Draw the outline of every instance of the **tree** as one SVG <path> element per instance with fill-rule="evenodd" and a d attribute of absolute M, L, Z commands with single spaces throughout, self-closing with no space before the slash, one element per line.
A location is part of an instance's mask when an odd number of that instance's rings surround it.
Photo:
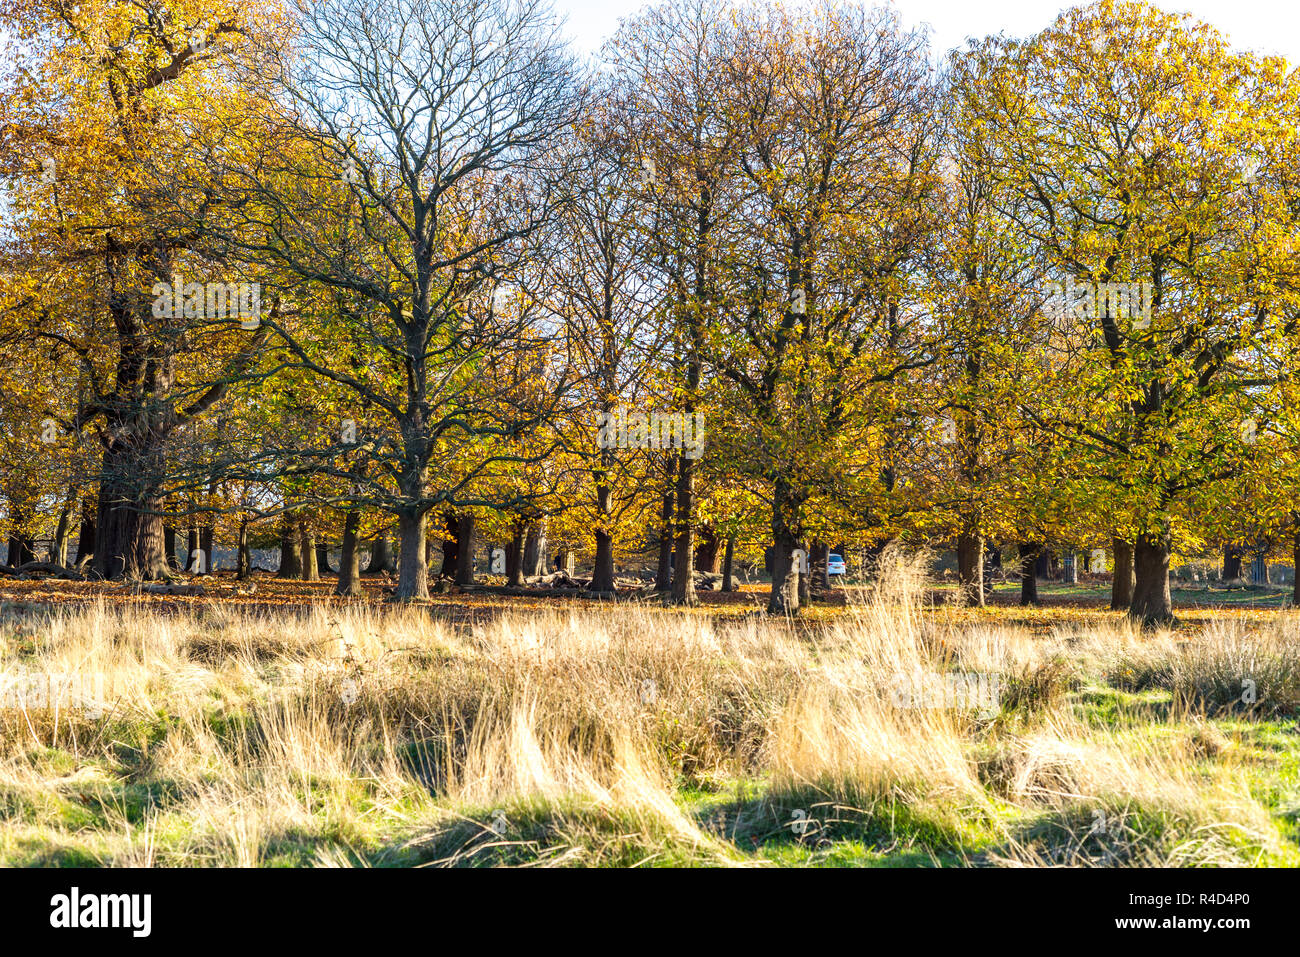
<path fill-rule="evenodd" d="M 1188 536 L 1187 493 L 1232 474 L 1222 454 L 1231 429 L 1218 428 L 1247 384 L 1253 355 L 1274 348 L 1281 330 L 1271 299 L 1275 204 L 1260 204 L 1249 157 L 1268 154 L 1267 141 L 1277 134 L 1275 95 L 1285 64 L 1230 51 L 1213 29 L 1141 4 L 1104 1 L 1064 13 L 1052 27 L 1025 43 L 998 39 L 989 55 L 997 60 L 973 120 L 988 131 L 991 172 L 1017 196 L 1015 216 L 1026 240 L 1042 250 L 1055 280 L 1067 291 L 1066 316 L 1077 317 L 1093 348 L 1079 348 L 1069 380 L 1073 410 L 1029 409 L 1041 426 L 1071 439 L 1103 497 L 1120 497 L 1133 525 L 1115 536 L 1135 542 L 1136 581 L 1130 613 L 1148 624 L 1172 619 L 1168 567 L 1172 550 Z"/>
<path fill-rule="evenodd" d="M 926 111 L 930 90 L 923 34 L 905 32 L 890 12 L 824 8 L 805 21 L 772 7 L 743 19 L 726 62 L 730 98 L 727 118 L 734 140 L 736 188 L 743 190 L 726 246 L 728 307 L 708 338 L 707 354 L 719 378 L 732 441 L 718 450 L 769 487 L 773 546 L 773 584 L 769 612 L 795 612 L 799 605 L 793 550 L 807 545 L 808 505 L 819 492 L 829 499 L 841 497 L 848 464 L 871 445 L 871 403 L 886 384 L 934 360 L 904 334 L 905 262 L 915 251 L 928 221 L 915 215 L 917 196 L 929 188 Z"/>
<path fill-rule="evenodd" d="M 646 481 L 643 451 L 618 449 L 616 423 L 644 407 L 644 400 L 653 395 L 654 359 L 663 339 L 653 324 L 663 296 L 650 260 L 644 212 L 634 185 L 640 171 L 634 137 L 613 88 L 597 89 L 571 146 L 575 154 L 567 164 L 566 195 L 549 236 L 539 285 L 565 323 L 566 365 L 575 372 L 574 404 L 565 412 L 572 419 L 564 442 L 583 478 L 581 513 L 589 518 L 595 545 L 592 592 L 614 592 L 614 551 L 618 530 L 641 515 Z"/>
<path fill-rule="evenodd" d="M 175 218 L 150 188 L 149 166 L 176 159 L 180 120 L 202 96 L 212 112 L 238 108 L 242 93 L 228 83 L 231 61 L 242 55 L 252 23 L 273 31 L 280 21 L 272 9 L 217 1 L 180 5 L 157 0 L 66 3 L 62 0 L 15 0 L 3 7 L 3 24 L 23 41 L 26 63 L 11 74 L 0 122 L 5 176 L 26 176 L 16 202 L 22 229 L 17 246 L 23 269 L 44 278 L 39 291 L 18 310 L 30 336 L 46 343 L 82 367 L 85 389 L 71 422 L 73 433 L 92 425 L 102 447 L 94 548 L 96 570 L 105 577 L 169 575 L 164 549 L 163 517 L 169 447 L 184 428 L 214 408 L 260 347 L 262 335 L 243 330 L 234 303 L 215 304 L 202 280 L 220 276 L 219 291 L 235 279 L 227 267 L 204 256 L 203 237 Z"/>
<path fill-rule="evenodd" d="M 529 240 L 551 214 L 555 198 L 552 141 L 571 125 L 578 109 L 572 65 L 557 38 L 555 21 L 542 3 L 499 0 L 328 0 L 312 3 L 297 2 L 294 41 L 267 45 L 252 82 L 264 92 L 257 106 L 205 147 L 210 201 L 221 208 L 224 247 L 283 276 L 283 299 L 302 284 L 333 293 L 339 301 L 326 310 L 290 308 L 265 324 L 288 363 L 342 390 L 376 423 L 360 440 L 375 464 L 354 504 L 395 514 L 401 540 L 398 599 L 427 598 L 426 521 L 431 508 L 479 505 L 467 489 L 494 465 L 517 458 L 503 441 L 545 421 L 545 409 L 525 408 L 513 395 L 520 382 L 489 373 L 505 352 L 535 357 L 514 365 L 535 376 L 549 337 L 534 328 L 535 303 L 510 291 L 531 250 Z M 342 479 L 350 475 L 338 447 L 315 450 L 319 469 Z"/>
<path fill-rule="evenodd" d="M 608 47 L 608 59 L 626 100 L 622 110 L 636 122 L 631 134 L 640 151 L 638 194 L 647 211 L 651 255 L 663 279 L 675 378 L 673 411 L 692 416 L 699 410 L 706 371 L 704 350 L 709 329 L 719 321 L 722 235 L 730 219 L 729 204 L 737 198 L 728 191 L 734 168 L 735 140 L 726 119 L 732 88 L 725 83 L 719 66 L 727 54 L 729 11 L 720 0 L 679 0 L 650 10 L 626 23 Z M 696 604 L 693 565 L 697 460 L 680 451 L 676 457 L 671 507 L 674 548 L 671 601 L 685 605 Z"/>

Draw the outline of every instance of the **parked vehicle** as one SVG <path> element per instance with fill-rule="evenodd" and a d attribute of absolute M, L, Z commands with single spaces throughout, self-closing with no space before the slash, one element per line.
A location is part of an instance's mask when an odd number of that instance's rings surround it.
<path fill-rule="evenodd" d="M 844 575 L 847 571 L 847 567 L 843 557 L 837 554 L 830 554 L 828 564 L 828 575 Z"/>

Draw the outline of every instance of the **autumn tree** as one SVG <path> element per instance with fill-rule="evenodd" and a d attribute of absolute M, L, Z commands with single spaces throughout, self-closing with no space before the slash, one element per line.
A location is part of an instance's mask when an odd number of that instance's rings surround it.
<path fill-rule="evenodd" d="M 23 183 L 14 203 L 22 226 L 14 250 L 24 269 L 43 277 L 39 290 L 18 312 L 29 334 L 81 366 L 87 392 L 71 417 L 74 434 L 89 427 L 101 444 L 94 550 L 96 571 L 107 577 L 167 575 L 163 523 L 168 447 L 187 424 L 211 411 L 256 352 L 261 336 L 243 326 L 234 307 L 204 294 L 214 278 L 220 287 L 246 277 L 206 255 L 202 235 L 176 219 L 151 190 L 148 168 L 165 157 L 176 157 L 189 130 L 191 108 L 201 97 L 212 110 L 235 109 L 241 92 L 229 82 L 231 61 L 241 56 L 254 21 L 260 30 L 277 29 L 276 13 L 249 4 L 153 2 L 14 0 L 0 10 L 1 22 L 22 41 L 25 63 L 9 76 L 0 123 L 4 174 Z M 185 297 L 166 295 L 173 288 L 186 291 Z"/>
<path fill-rule="evenodd" d="M 1136 573 L 1131 615 L 1150 624 L 1170 620 L 1169 560 L 1187 530 L 1186 498 L 1190 490 L 1232 474 L 1223 443 L 1236 430 L 1219 428 L 1248 379 L 1253 355 L 1273 348 L 1286 321 L 1274 307 L 1270 278 L 1274 268 L 1276 206 L 1254 189 L 1254 158 L 1268 153 L 1267 141 L 1279 134 L 1274 93 L 1285 73 L 1284 62 L 1233 52 L 1211 28 L 1142 4 L 1105 1 L 1064 13 L 1052 27 L 1026 42 L 995 40 L 999 68 L 990 72 L 974 121 L 987 130 L 991 173 L 1014 193 L 1018 230 L 1045 254 L 1053 280 L 1077 292 L 1066 306 L 1092 338 L 1094 348 L 1081 351 L 1073 382 L 1089 400 L 1076 402 L 1073 417 L 1034 410 L 1046 427 L 1071 435 L 1097 484 L 1120 492 L 1132 520 Z"/>
<path fill-rule="evenodd" d="M 889 12 L 822 8 L 802 20 L 776 7 L 757 10 L 742 20 L 726 62 L 730 99 L 726 116 L 736 155 L 734 176 L 743 195 L 727 244 L 729 307 L 708 341 L 708 356 L 726 393 L 725 415 L 739 442 L 725 448 L 743 471 L 769 485 L 773 550 L 772 613 L 798 610 L 798 575 L 790 556 L 805 540 L 809 503 L 819 493 L 836 498 L 849 460 L 855 458 L 872 429 L 871 403 L 884 384 L 933 361 L 902 329 L 907 325 L 905 263 L 926 228 L 913 203 L 917 191 L 927 189 L 929 154 L 925 116 L 931 88 L 923 34 L 906 32 Z"/>
<path fill-rule="evenodd" d="M 614 89 L 596 89 L 570 147 L 574 152 L 565 181 L 565 199 L 547 237 L 548 254 L 540 276 L 541 290 L 563 321 L 566 364 L 575 372 L 575 387 L 566 411 L 565 448 L 580 475 L 578 510 L 588 518 L 595 544 L 592 592 L 614 593 L 614 542 L 619 529 L 634 523 L 643 509 L 647 475 L 644 450 L 619 449 L 619 428 L 628 414 L 641 412 L 653 396 L 654 366 L 663 337 L 654 321 L 660 316 L 663 294 L 649 249 L 651 231 L 635 184 L 643 172 L 630 118 L 622 111 Z"/>
<path fill-rule="evenodd" d="M 726 119 L 732 91 L 719 67 L 727 55 L 730 11 L 720 0 L 681 0 L 648 10 L 625 24 L 607 48 L 606 58 L 624 99 L 622 108 L 635 124 L 629 132 L 638 148 L 638 195 L 645 208 L 651 243 L 650 255 L 662 278 L 676 384 L 671 410 L 690 416 L 699 410 L 706 374 L 705 347 L 710 328 L 716 327 L 721 306 L 720 276 L 724 243 L 720 240 L 731 219 L 730 207 L 738 197 L 731 189 L 737 143 Z M 674 551 L 672 601 L 688 605 L 696 602 L 694 579 L 695 491 L 698 461 L 681 451 L 673 462 L 671 502 Z"/>

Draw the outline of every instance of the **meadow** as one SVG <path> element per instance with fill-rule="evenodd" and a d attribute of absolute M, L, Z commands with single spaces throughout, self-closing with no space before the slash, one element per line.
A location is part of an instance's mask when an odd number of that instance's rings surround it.
<path fill-rule="evenodd" d="M 0 615 L 0 865 L 209 866 L 1294 866 L 1300 863 L 1300 619 L 1292 610 L 1200 610 L 1171 628 L 1143 631 L 1118 614 L 1085 607 L 1034 612 L 937 604 L 918 567 L 897 556 L 876 586 L 851 590 L 844 607 L 819 607 L 797 620 L 768 616 L 739 603 L 681 612 L 650 601 L 505 602 L 477 608 L 461 595 L 440 604 L 404 608 L 371 601 L 257 605 L 211 601 L 133 603 L 87 591 L 74 601 L 8 600 Z M 93 676 L 95 697 L 32 693 L 39 676 Z"/>

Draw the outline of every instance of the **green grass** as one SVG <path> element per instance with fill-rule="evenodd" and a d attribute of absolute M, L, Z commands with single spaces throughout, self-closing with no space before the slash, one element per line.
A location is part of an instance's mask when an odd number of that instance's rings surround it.
<path fill-rule="evenodd" d="M 1262 586 L 1258 588 L 1236 588 L 1228 590 L 1218 586 L 1210 587 L 1188 583 L 1172 582 L 1171 597 L 1175 607 L 1183 606 L 1216 607 L 1235 609 L 1278 609 L 1290 606 L 1292 592 L 1289 586 Z M 1053 582 L 1039 582 L 1039 597 L 1066 600 L 1086 600 L 1092 602 L 1109 602 L 1111 591 L 1110 583 L 1081 583 L 1073 585 Z M 996 589 L 997 595 L 1019 594 L 1018 586 L 1007 585 Z"/>
<path fill-rule="evenodd" d="M 1110 809 L 1111 833 L 1090 833 L 1097 818 L 1084 808 L 1030 814 L 1005 803 L 987 808 L 834 799 L 821 790 L 777 791 L 763 780 L 734 780 L 709 789 L 679 787 L 677 803 L 722 849 L 696 846 L 665 832 L 647 833 L 636 818 L 580 802 L 525 801 L 500 808 L 450 808 L 430 822 L 429 803 L 414 795 L 402 804 L 380 799 L 364 780 L 340 790 L 337 782 L 304 782 L 304 789 L 315 792 L 322 809 L 312 825 L 265 834 L 261 866 L 309 866 L 325 860 L 362 866 L 401 867 L 431 864 L 474 867 L 566 864 L 574 866 L 696 866 L 735 863 L 785 867 L 947 867 L 993 864 L 1014 845 L 1033 848 L 1045 863 L 1132 864 L 1165 859 L 1195 826 L 1161 809 L 1128 806 Z M 194 864 L 221 857 L 180 806 L 166 780 L 139 781 L 136 767 L 126 762 L 88 776 L 69 753 L 46 749 L 30 756 L 35 764 L 64 774 L 55 791 L 0 791 L 0 816 L 8 826 L 0 843 L 0 862 L 7 866 L 91 866 L 112 856 L 104 833 L 114 820 L 153 828 L 155 864 Z M 1212 723 L 1231 742 L 1237 759 L 1248 762 L 1253 797 L 1269 809 L 1290 846 L 1287 853 L 1260 859 L 1260 848 L 1229 836 L 1202 853 L 1279 866 L 1300 866 L 1300 737 L 1291 723 L 1224 720 Z M 1162 716 L 1168 695 L 1157 691 L 1134 693 L 1091 686 L 1074 693 L 1075 705 L 1098 725 L 1148 735 L 1191 734 L 1192 726 L 1165 724 Z M 324 809 L 331 800 L 349 803 L 355 813 L 344 826 Z"/>

